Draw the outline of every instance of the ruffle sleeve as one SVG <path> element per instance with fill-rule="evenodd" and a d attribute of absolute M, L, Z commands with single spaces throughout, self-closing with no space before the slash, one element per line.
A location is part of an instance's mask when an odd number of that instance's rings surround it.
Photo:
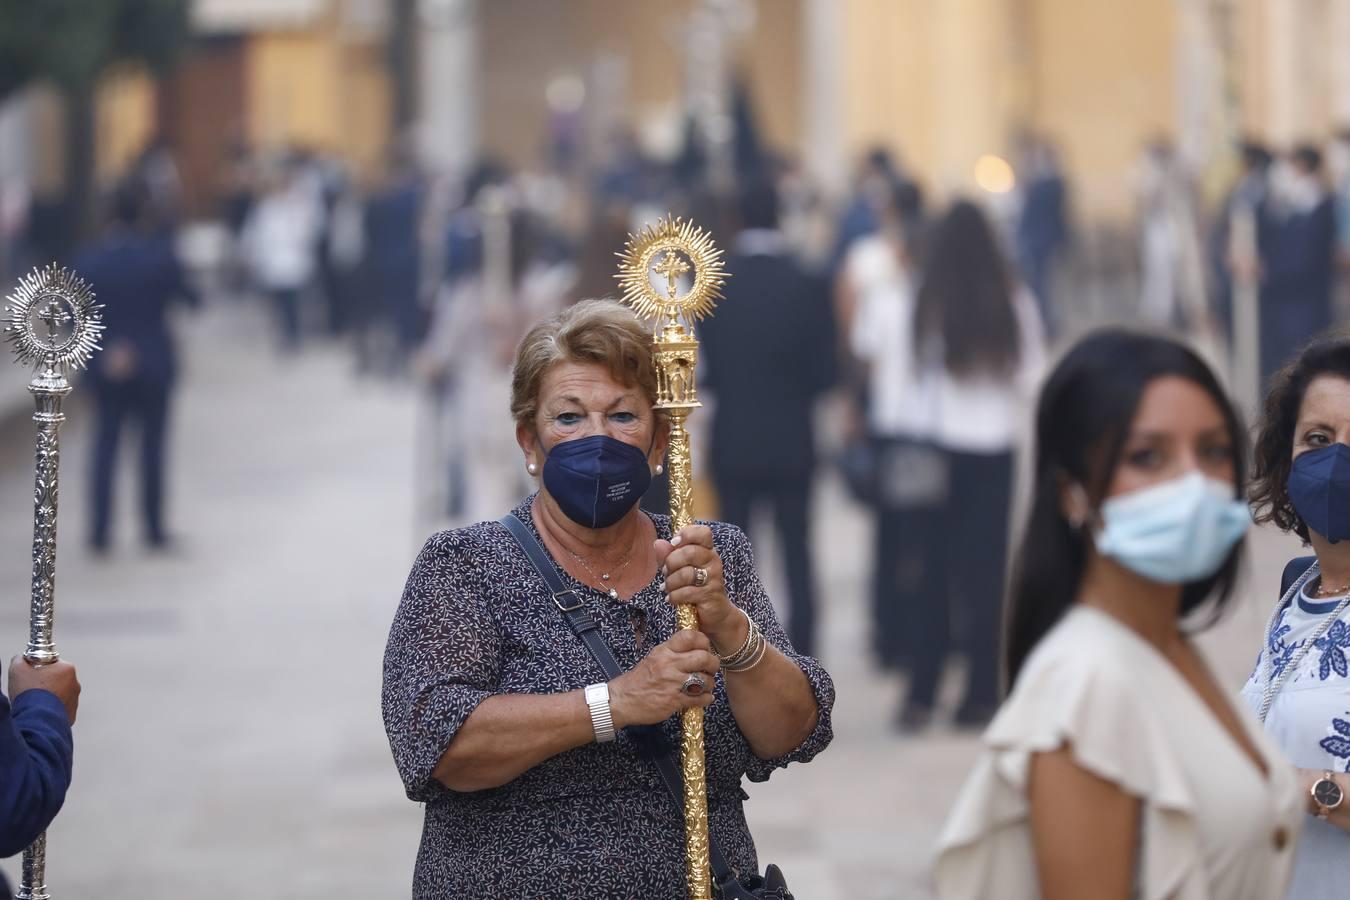
<path fill-rule="evenodd" d="M 1028 776 L 1032 753 L 1054 751 L 1067 744 L 1079 766 L 1143 801 L 1143 845 L 1138 871 L 1140 900 L 1203 900 L 1209 893 L 1201 866 L 1194 800 L 1181 765 L 1137 685 L 1130 682 L 1133 673 L 1111 670 L 1083 648 L 1078 653 L 1033 657 L 1019 679 L 1016 690 L 985 733 L 986 748 L 960 794 L 941 837 L 935 875 L 941 900 L 1034 900 L 1040 896 L 1029 825 Z"/>
<path fill-rule="evenodd" d="M 497 624 L 486 608 L 471 552 L 460 546 L 455 532 L 442 532 L 429 539 L 412 567 L 389 636 L 383 663 L 382 711 L 388 740 L 409 799 L 426 802 L 444 789 L 431 775 L 461 726 L 483 700 L 495 693 L 500 673 L 500 639 Z"/>
<path fill-rule="evenodd" d="M 762 759 L 751 753 L 745 774 L 753 782 L 765 782 L 775 770 L 794 762 L 808 762 L 832 741 L 832 711 L 835 699 L 835 689 L 830 675 L 816 659 L 799 653 L 793 647 L 759 578 L 754 562 L 753 551 L 748 536 L 738 527 L 719 523 L 714 527 L 716 548 L 722 559 L 729 598 L 733 604 L 745 610 L 758 626 L 766 640 L 802 670 L 809 683 L 818 707 L 818 716 L 815 728 L 797 747 L 785 755 L 772 759 Z"/>

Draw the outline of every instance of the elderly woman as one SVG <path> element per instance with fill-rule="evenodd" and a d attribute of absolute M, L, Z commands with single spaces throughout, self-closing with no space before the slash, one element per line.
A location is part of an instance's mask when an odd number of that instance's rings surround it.
<path fill-rule="evenodd" d="M 1242 694 L 1289 760 L 1301 770 L 1307 820 L 1297 852 L 1289 900 L 1344 897 L 1350 878 L 1350 804 L 1343 799 L 1350 785 L 1350 687 L 1350 540 L 1350 420 L 1350 337 L 1341 334 L 1316 340 L 1273 380 L 1256 449 L 1254 502 L 1258 521 L 1270 522 L 1310 544 L 1315 556 L 1294 559 L 1286 566 L 1278 601 L 1267 626 L 1258 663 Z"/>
<path fill-rule="evenodd" d="M 636 506 L 664 454 L 669 424 L 653 406 L 656 384 L 647 331 L 628 309 L 611 301 L 586 301 L 532 328 L 517 350 L 510 403 L 527 472 L 541 477 L 541 489 L 511 513 L 546 550 L 555 573 L 582 601 L 624 673 L 610 681 L 565 620 L 546 583 L 504 523 L 488 522 L 434 535 L 415 561 L 391 630 L 384 663 L 383 714 L 393 754 L 410 799 L 426 803 L 423 836 L 414 877 L 415 897 L 573 898 L 579 896 L 673 898 L 685 896 L 682 811 L 667 791 L 650 756 L 650 726 L 678 747 L 678 712 L 704 707 L 710 833 L 732 866 L 744 873 L 757 871 L 756 851 L 743 814 L 741 780 L 764 781 L 776 767 L 813 758 L 831 740 L 832 681 L 817 661 L 794 652 L 757 577 L 748 540 L 739 529 L 719 523 L 695 524 L 672 535 L 669 518 L 645 513 Z M 701 630 L 676 630 L 675 606 L 695 606 Z"/>

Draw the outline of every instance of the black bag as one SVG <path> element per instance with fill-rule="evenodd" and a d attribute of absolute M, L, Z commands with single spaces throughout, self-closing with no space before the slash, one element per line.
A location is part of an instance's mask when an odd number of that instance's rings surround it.
<path fill-rule="evenodd" d="M 887 509 L 904 509 L 942 506 L 946 501 L 950 485 L 950 467 L 947 454 L 932 442 L 911 438 L 870 436 L 845 445 L 837 461 L 849 491 L 859 502 Z"/>
<path fill-rule="evenodd" d="M 580 597 L 559 579 L 545 550 L 525 525 L 514 515 L 508 514 L 499 520 L 511 533 L 549 589 L 555 604 L 574 633 L 580 638 L 607 676 L 612 679 L 623 674 L 623 670 L 601 637 L 596 624 Z M 710 832 L 709 837 L 709 853 L 713 879 L 713 896 L 719 900 L 794 900 L 779 867 L 770 864 L 763 876 L 742 877 L 728 862 Z M 672 750 L 657 727 L 642 729 L 642 743 L 650 748 L 649 755 L 678 809 L 683 811 L 680 771 Z"/>

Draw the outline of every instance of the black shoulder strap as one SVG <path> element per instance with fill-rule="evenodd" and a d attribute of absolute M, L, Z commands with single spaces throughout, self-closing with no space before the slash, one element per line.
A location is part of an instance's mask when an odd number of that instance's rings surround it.
<path fill-rule="evenodd" d="M 571 629 L 582 641 L 610 680 L 625 673 L 600 635 L 597 624 L 577 592 L 567 587 L 558 576 L 551 559 L 539 541 L 516 515 L 508 514 L 499 520 L 511 533 L 549 589 L 554 603 Z M 682 778 L 673 753 L 669 750 L 651 756 L 664 783 L 679 809 L 683 809 Z M 737 878 L 737 874 L 728 863 L 710 832 L 709 837 L 710 861 L 715 882 L 719 886 Z"/>
<path fill-rule="evenodd" d="M 1287 594 L 1293 583 L 1309 569 L 1317 561 L 1315 556 L 1295 558 L 1286 565 L 1282 577 L 1280 592 L 1281 597 Z"/>

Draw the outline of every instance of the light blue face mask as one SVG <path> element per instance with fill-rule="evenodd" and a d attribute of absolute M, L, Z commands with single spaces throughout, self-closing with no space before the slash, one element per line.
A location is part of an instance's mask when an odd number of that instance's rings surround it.
<path fill-rule="evenodd" d="M 1107 499 L 1101 507 L 1101 529 L 1094 535 L 1097 551 L 1137 574 L 1159 583 L 1182 584 L 1212 577 L 1247 530 L 1252 520 L 1247 503 L 1234 499 L 1232 485 L 1195 472 L 1155 486 Z"/>

